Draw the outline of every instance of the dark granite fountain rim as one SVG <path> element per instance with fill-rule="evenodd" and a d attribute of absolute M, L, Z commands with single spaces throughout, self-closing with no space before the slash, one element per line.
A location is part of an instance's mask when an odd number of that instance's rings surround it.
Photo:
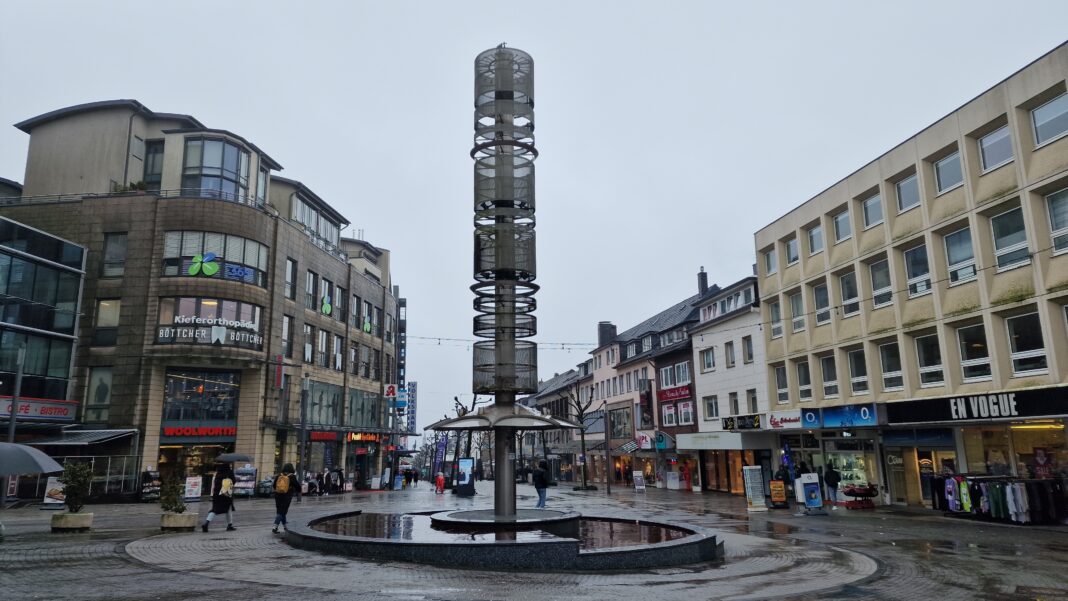
<path fill-rule="evenodd" d="M 540 509 L 518 509 L 514 519 L 505 519 L 499 518 L 493 514 L 493 509 L 464 509 L 458 510 L 436 512 L 430 515 L 431 522 L 465 527 L 480 526 L 510 525 L 528 528 L 542 524 L 552 524 L 581 519 L 582 514 L 572 511 L 564 511 Z"/>

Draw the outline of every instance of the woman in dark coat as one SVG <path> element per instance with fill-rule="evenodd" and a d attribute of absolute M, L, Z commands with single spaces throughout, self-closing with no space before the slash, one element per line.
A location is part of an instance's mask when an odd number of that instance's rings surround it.
<path fill-rule="evenodd" d="M 233 494 L 234 474 L 232 468 L 229 464 L 222 464 L 217 469 L 212 481 L 212 508 L 202 526 L 202 531 L 207 532 L 211 523 L 217 514 L 226 514 L 227 531 L 237 530 L 233 524 L 233 513 L 234 509 Z"/>
<path fill-rule="evenodd" d="M 276 507 L 276 516 L 272 532 L 278 533 L 279 524 L 286 530 L 287 522 L 287 514 L 293 497 L 299 489 L 299 484 L 294 474 L 295 470 L 292 464 L 286 463 L 283 467 L 281 474 L 276 477 L 273 487 Z M 284 479 L 285 485 L 280 485 L 279 481 Z M 283 493 L 281 489 L 285 489 Z"/>

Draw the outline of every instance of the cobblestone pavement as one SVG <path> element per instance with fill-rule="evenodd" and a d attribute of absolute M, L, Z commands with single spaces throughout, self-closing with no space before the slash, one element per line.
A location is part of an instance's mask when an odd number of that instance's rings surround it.
<path fill-rule="evenodd" d="M 85 534 L 49 534 L 49 513 L 33 507 L 0 513 L 8 533 L 0 548 L 0 596 L 1 600 L 169 601 L 205 599 L 272 601 L 307 596 L 318 601 L 341 599 L 408 600 L 584 599 L 811 599 L 1068 600 L 1068 528 L 983 524 L 948 518 L 933 512 L 890 509 L 862 512 L 838 510 L 827 516 L 797 516 L 785 511 L 747 515 L 743 499 L 722 494 L 653 490 L 642 493 L 618 489 L 609 497 L 603 491 L 578 493 L 563 486 L 550 489 L 549 508 L 574 510 L 590 514 L 665 519 L 714 529 L 725 543 L 726 559 L 719 563 L 677 568 L 594 574 L 525 573 L 454 570 L 392 562 L 358 560 L 292 549 L 269 532 L 274 509 L 272 500 L 238 501 L 237 532 L 227 532 L 218 526 L 208 533 L 158 535 L 158 506 L 151 504 L 89 506 L 95 515 L 93 532 Z M 483 482 L 474 500 L 432 494 L 425 486 L 408 491 L 364 493 L 307 499 L 290 510 L 290 521 L 326 511 L 355 507 L 370 512 L 425 511 L 489 506 L 492 500 L 492 482 Z M 520 507 L 536 502 L 530 485 L 518 485 Z M 205 515 L 206 502 L 190 505 Z"/>

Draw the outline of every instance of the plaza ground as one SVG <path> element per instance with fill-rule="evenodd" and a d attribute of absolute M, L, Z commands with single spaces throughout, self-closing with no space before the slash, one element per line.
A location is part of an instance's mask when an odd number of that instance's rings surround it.
<path fill-rule="evenodd" d="M 662 490 L 577 492 L 562 486 L 549 489 L 550 509 L 572 509 L 589 515 L 626 516 L 682 522 L 714 529 L 724 543 L 726 558 L 721 562 L 675 568 L 592 574 L 456 570 L 392 562 L 377 562 L 325 555 L 291 548 L 270 532 L 274 511 L 272 499 L 239 500 L 235 532 L 226 532 L 220 519 L 209 533 L 158 534 L 158 504 L 91 505 L 95 530 L 84 534 L 50 534 L 50 513 L 33 506 L 1 513 L 8 537 L 0 545 L 0 598 L 5 600 L 168 601 L 203 599 L 241 601 L 373 599 L 378 600 L 477 600 L 522 599 L 526 601 L 572 599 L 811 599 L 1068 600 L 1068 528 L 977 523 L 922 510 L 883 508 L 871 511 L 835 511 L 826 516 L 795 516 L 792 511 L 746 513 L 743 498 L 713 493 L 697 494 Z M 480 482 L 474 499 L 432 494 L 428 486 L 397 492 L 365 492 L 310 498 L 292 506 L 291 522 L 324 512 L 354 508 L 379 513 L 491 506 L 493 482 Z M 519 507 L 532 507 L 537 500 L 532 486 L 518 484 Z M 203 518 L 210 504 L 202 502 L 189 505 Z"/>

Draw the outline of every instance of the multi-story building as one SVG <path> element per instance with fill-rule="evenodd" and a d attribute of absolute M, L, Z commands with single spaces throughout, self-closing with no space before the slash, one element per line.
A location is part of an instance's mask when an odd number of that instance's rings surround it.
<path fill-rule="evenodd" d="M 575 433 L 565 430 L 544 430 L 526 434 L 531 440 L 530 446 L 534 451 L 532 460 L 546 460 L 551 474 L 554 480 L 571 481 L 574 473 L 575 456 L 578 452 Z M 552 378 L 539 382 L 538 392 L 521 400 L 523 404 L 542 413 L 567 420 L 574 419 L 575 411 L 571 398 L 577 394 L 576 382 L 580 379 L 580 374 L 575 368 L 560 374 L 554 374 Z"/>
<path fill-rule="evenodd" d="M 1063 44 L 758 231 L 755 236 L 767 358 L 767 381 L 779 409 L 801 409 L 804 427 L 819 434 L 802 440 L 802 457 L 820 466 L 834 462 L 845 482 L 879 484 L 885 501 L 915 504 L 930 503 L 930 482 L 939 472 L 1032 476 L 1068 471 L 1068 447 L 1064 416 L 1068 414 L 1068 168 L 1068 46 Z"/>
<path fill-rule="evenodd" d="M 396 381 L 398 346 L 395 337 L 399 300 L 389 280 L 388 253 L 365 242 L 339 236 L 349 221 L 303 183 L 273 175 L 282 166 L 251 142 L 230 131 L 207 128 L 192 116 L 153 112 L 135 100 L 116 100 L 58 109 L 15 125 L 30 136 L 23 195 L 0 204 L 0 213 L 86 246 L 86 281 L 72 398 L 84 404 L 81 419 L 86 428 L 133 428 L 139 432 L 139 469 L 158 466 L 162 473 L 188 476 L 207 473 L 219 452 L 234 451 L 251 455 L 260 471 L 270 473 L 296 458 L 302 399 L 310 444 L 305 465 L 312 469 L 341 466 L 365 479 L 380 471 L 390 432 L 382 387 Z M 103 380 L 110 382 L 107 395 L 95 392 Z"/>
<path fill-rule="evenodd" d="M 768 482 L 773 471 L 775 438 L 769 431 L 785 427 L 800 428 L 799 412 L 793 416 L 769 414 L 764 347 L 756 278 L 751 276 L 725 287 L 696 306 L 700 320 L 690 328 L 698 416 L 696 433 L 679 435 L 677 442 L 679 448 L 698 453 L 700 489 L 744 494 L 743 465 L 762 465 Z"/>

